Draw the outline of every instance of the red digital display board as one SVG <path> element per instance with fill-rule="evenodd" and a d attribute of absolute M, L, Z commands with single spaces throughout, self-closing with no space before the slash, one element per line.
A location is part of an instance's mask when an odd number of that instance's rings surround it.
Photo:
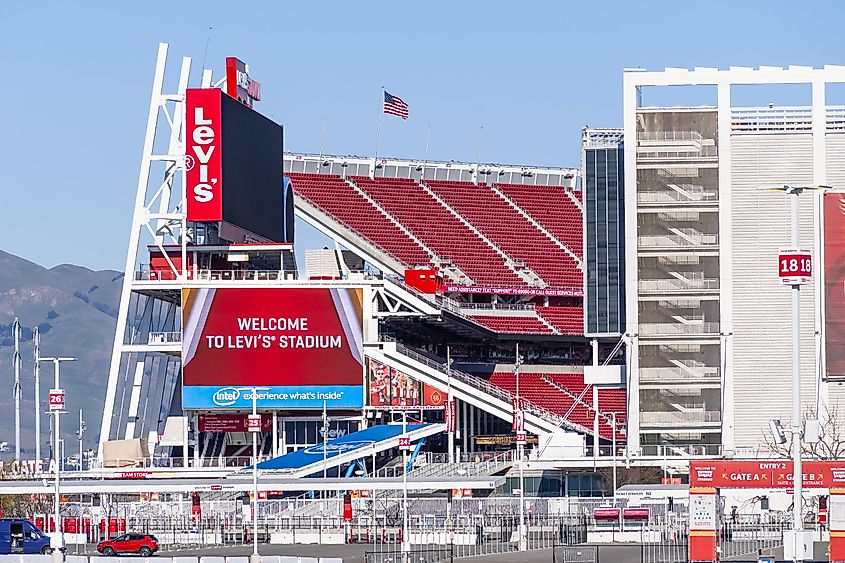
<path fill-rule="evenodd" d="M 187 409 L 251 409 L 253 387 L 259 409 L 322 408 L 324 400 L 328 408 L 360 408 L 363 404 L 362 293 L 360 289 L 334 288 L 200 288 L 182 290 L 183 324 L 183 406 Z"/>

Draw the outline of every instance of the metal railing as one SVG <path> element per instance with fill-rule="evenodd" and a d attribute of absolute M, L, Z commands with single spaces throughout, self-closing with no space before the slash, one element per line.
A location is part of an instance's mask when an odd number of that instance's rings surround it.
<path fill-rule="evenodd" d="M 684 236 L 674 235 L 642 235 L 637 237 L 638 246 L 646 248 L 657 248 L 661 247 L 672 248 L 693 248 L 699 246 L 712 246 L 718 244 L 718 235 L 712 234 L 701 234 Z"/>
<path fill-rule="evenodd" d="M 181 343 L 181 332 L 150 332 L 148 336 L 148 345 L 160 345 Z"/>
<path fill-rule="evenodd" d="M 446 364 L 437 362 L 428 357 L 422 355 L 402 344 L 397 342 L 396 345 L 397 351 L 423 364 L 444 374 L 450 373 L 454 378 L 508 404 L 512 404 L 514 397 L 512 393 L 491 384 L 487 380 L 454 369 L 448 370 Z M 588 429 L 564 419 L 558 415 L 528 400 L 524 400 L 525 411 L 559 427 L 567 427 L 583 433 L 590 433 Z"/>
<path fill-rule="evenodd" d="M 196 271 L 187 271 L 187 280 L 234 281 L 294 281 L 298 279 L 298 271 L 294 270 L 200 270 Z M 179 279 L 179 275 L 168 269 L 156 270 L 156 269 L 143 268 L 135 272 L 135 281 L 174 281 Z"/>
<path fill-rule="evenodd" d="M 719 278 L 702 278 L 700 279 L 690 279 L 686 280 L 674 279 L 638 280 L 638 291 L 645 292 L 688 291 L 707 290 L 714 290 L 719 289 Z"/>
<path fill-rule="evenodd" d="M 702 423 L 717 423 L 721 421 L 721 413 L 717 411 L 692 410 L 687 412 L 673 411 L 648 411 L 640 412 L 640 424 L 663 425 L 686 425 Z"/>
<path fill-rule="evenodd" d="M 764 107 L 732 108 L 731 113 L 731 128 L 733 132 L 743 133 L 794 132 L 812 132 L 812 108 L 808 106 L 797 106 L 795 107 L 782 107 L 774 108 Z"/>
<path fill-rule="evenodd" d="M 680 336 L 703 335 L 719 335 L 719 322 L 698 322 L 687 324 L 678 322 L 676 323 L 639 323 L 639 332 L 640 336 Z"/>
<path fill-rule="evenodd" d="M 665 191 L 643 191 L 637 193 L 637 203 L 713 203 L 718 202 L 718 192 L 689 192 L 686 194 L 679 191 L 666 189 Z"/>
<path fill-rule="evenodd" d="M 672 382 L 695 383 L 710 380 L 720 381 L 720 377 L 718 372 L 718 368 L 693 368 L 689 370 L 675 366 L 671 367 L 666 367 L 640 368 L 640 383 L 668 383 Z"/>

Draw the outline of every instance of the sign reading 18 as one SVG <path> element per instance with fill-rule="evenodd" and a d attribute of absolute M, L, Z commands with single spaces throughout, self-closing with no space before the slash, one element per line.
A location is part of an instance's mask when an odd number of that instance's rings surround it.
<path fill-rule="evenodd" d="M 796 255 L 798 256 L 786 257 L 782 257 L 780 261 L 780 271 L 781 275 L 811 275 L 812 271 L 812 262 L 811 257 L 804 255 Z"/>

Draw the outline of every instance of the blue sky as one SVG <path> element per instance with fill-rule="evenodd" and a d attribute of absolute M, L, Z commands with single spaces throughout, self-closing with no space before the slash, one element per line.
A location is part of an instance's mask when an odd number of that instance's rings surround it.
<path fill-rule="evenodd" d="M 123 268 L 158 41 L 170 42 L 171 84 L 181 55 L 194 57 L 193 84 L 197 84 L 203 59 L 219 75 L 228 54 L 249 62 L 252 75 L 262 83 L 263 100 L 256 108 L 284 125 L 286 150 L 318 152 L 321 121 L 326 120 L 326 153 L 372 155 L 381 85 L 410 103 L 411 120 L 385 119 L 381 154 L 403 157 L 422 157 L 427 124 L 431 125 L 430 159 L 475 160 L 479 126 L 484 125 L 482 161 L 577 167 L 582 126 L 621 126 L 621 72 L 624 67 L 804 65 L 845 64 L 841 36 L 845 4 L 838 2 L 785 2 L 774 0 L 767 2 L 438 2 L 157 2 L 3 2 L 0 6 L 0 52 L 3 56 L 0 123 L 0 248 L 48 266 L 69 262 L 96 268 Z M 803 92 L 783 92 L 783 103 L 803 100 Z M 305 228 L 300 242 L 318 242 Z"/>

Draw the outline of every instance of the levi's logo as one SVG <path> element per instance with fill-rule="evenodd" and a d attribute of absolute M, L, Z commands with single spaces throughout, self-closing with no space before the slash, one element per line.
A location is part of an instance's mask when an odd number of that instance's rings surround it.
<path fill-rule="evenodd" d="M 191 133 L 192 149 L 193 153 L 190 157 L 189 167 L 198 166 L 197 182 L 192 188 L 192 193 L 195 200 L 202 203 L 210 202 L 214 197 L 213 187 L 218 181 L 218 177 L 209 177 L 209 163 L 217 147 L 216 125 L 211 118 L 205 116 L 205 108 L 197 106 L 194 110 L 194 127 Z"/>

